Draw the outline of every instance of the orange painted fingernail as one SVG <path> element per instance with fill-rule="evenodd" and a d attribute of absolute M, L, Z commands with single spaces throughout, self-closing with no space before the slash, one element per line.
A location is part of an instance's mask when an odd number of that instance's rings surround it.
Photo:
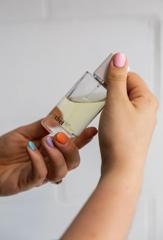
<path fill-rule="evenodd" d="M 56 139 L 59 143 L 64 144 L 68 141 L 68 137 L 62 132 L 58 133 L 57 132 Z"/>

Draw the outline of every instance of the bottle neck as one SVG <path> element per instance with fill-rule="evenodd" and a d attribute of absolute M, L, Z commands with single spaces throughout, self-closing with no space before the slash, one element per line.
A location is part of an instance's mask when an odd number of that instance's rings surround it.
<path fill-rule="evenodd" d="M 99 77 L 99 76 L 94 73 L 93 72 L 93 76 L 95 80 L 97 80 L 104 88 L 104 85 L 105 81 Z"/>

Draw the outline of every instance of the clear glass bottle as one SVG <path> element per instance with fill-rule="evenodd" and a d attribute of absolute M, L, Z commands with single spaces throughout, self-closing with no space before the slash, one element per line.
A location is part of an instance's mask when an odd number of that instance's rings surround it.
<path fill-rule="evenodd" d="M 79 135 L 89 124 L 97 115 L 102 109 L 104 105 L 107 91 L 104 85 L 104 81 L 107 67 L 113 55 L 114 54 L 110 54 L 100 66 L 95 70 L 93 74 L 86 72 L 75 84 L 70 90 L 58 103 L 50 113 L 42 120 L 42 124 L 45 129 L 51 134 L 49 135 L 54 135 L 58 132 L 63 132 L 70 137 L 74 137 Z"/>

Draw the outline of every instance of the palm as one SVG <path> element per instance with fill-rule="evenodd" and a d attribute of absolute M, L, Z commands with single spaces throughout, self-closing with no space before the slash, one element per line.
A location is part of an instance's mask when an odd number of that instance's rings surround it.
<path fill-rule="evenodd" d="M 42 137 L 48 133 L 41 127 L 40 122 L 38 122 L 24 127 L 19 128 L 4 135 L 0 139 L 0 195 L 8 195 L 14 194 L 18 192 L 27 190 L 33 186 L 33 182 L 35 177 L 33 173 L 33 168 L 32 163 L 29 157 L 26 146 L 28 141 L 31 140 L 39 147 L 41 142 Z"/>

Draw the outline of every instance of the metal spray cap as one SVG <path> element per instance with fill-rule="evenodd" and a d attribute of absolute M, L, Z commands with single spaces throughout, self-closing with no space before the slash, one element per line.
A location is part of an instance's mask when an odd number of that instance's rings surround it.
<path fill-rule="evenodd" d="M 103 84 L 105 80 L 105 77 L 108 65 L 109 65 L 109 63 L 111 60 L 114 54 L 112 52 L 99 66 L 94 72 L 93 75 L 95 78 Z"/>

